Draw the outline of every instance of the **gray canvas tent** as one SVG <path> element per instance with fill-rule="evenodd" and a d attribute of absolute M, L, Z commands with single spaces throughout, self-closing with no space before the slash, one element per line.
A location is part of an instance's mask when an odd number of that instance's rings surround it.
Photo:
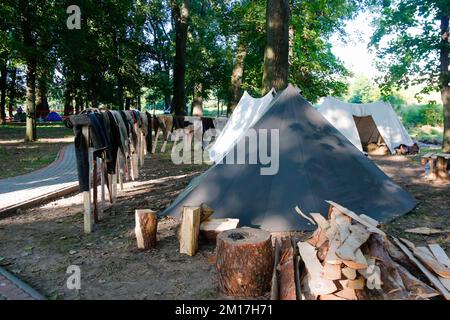
<path fill-rule="evenodd" d="M 300 216 L 294 209 L 297 204 L 303 212 L 319 212 L 325 216 L 328 210 L 328 205 L 324 200 L 332 200 L 360 214 L 365 214 L 380 221 L 386 221 L 410 211 L 416 206 L 417 202 L 414 198 L 387 177 L 372 161 L 365 156 L 343 135 L 336 129 L 300 95 L 298 89 L 291 85 L 274 98 L 269 109 L 253 127 L 255 129 L 279 129 L 279 169 L 276 175 L 260 175 L 260 169 L 263 165 L 259 164 L 215 164 L 201 175 L 193 179 L 187 187 L 162 214 L 180 217 L 182 206 L 197 206 L 204 202 L 214 209 L 214 218 L 239 218 L 241 226 L 255 226 L 270 231 L 310 230 L 315 228 L 308 221 Z M 249 153 L 257 151 L 246 148 L 247 160 Z"/>

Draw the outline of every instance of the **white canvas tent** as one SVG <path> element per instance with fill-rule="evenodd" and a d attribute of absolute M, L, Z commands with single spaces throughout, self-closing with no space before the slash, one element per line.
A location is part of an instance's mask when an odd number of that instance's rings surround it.
<path fill-rule="evenodd" d="M 382 139 L 393 155 L 395 152 L 395 148 L 402 144 L 409 146 L 413 145 L 413 142 L 403 125 L 390 104 L 386 102 L 380 101 L 372 103 L 363 104 L 347 103 L 332 97 L 327 97 L 323 102 L 319 108 L 319 112 L 353 144 L 360 150 L 363 151 L 363 144 L 365 147 L 369 143 L 373 142 L 377 143 Z"/>
<path fill-rule="evenodd" d="M 271 89 L 264 97 L 258 98 L 254 98 L 245 91 L 238 104 L 226 124 L 209 150 L 209 155 L 212 161 L 218 163 L 228 152 L 241 137 L 244 136 L 248 129 L 250 128 L 264 115 L 273 99 L 275 90 Z"/>

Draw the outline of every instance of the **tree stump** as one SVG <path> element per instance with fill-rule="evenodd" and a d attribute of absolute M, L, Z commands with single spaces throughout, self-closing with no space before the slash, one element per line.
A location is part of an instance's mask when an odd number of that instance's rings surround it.
<path fill-rule="evenodd" d="M 196 253 L 198 248 L 198 239 L 200 226 L 201 212 L 201 207 L 183 207 L 182 212 L 180 231 L 179 237 L 180 241 L 180 253 L 186 254 L 193 257 Z"/>
<path fill-rule="evenodd" d="M 218 273 L 219 283 L 220 290 L 227 295 L 245 297 L 255 297 L 264 295 L 269 290 L 271 281 L 274 261 L 274 256 L 270 232 L 264 230 L 248 228 L 239 228 L 230 230 L 224 231 L 217 236 L 217 254 L 216 265 Z"/>
<path fill-rule="evenodd" d="M 147 209 L 136 209 L 135 212 L 135 233 L 137 241 L 137 245 L 139 249 L 148 249 L 156 245 L 157 223 L 157 216 L 155 212 L 151 210 Z"/>

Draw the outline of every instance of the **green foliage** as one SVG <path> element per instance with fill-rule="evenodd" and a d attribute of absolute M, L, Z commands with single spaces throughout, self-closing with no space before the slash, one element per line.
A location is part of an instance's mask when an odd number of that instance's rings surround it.
<path fill-rule="evenodd" d="M 291 12 L 291 24 L 293 32 L 293 36 L 292 53 L 290 57 L 290 70 L 289 81 L 300 87 L 304 96 L 309 100 L 314 102 L 320 97 L 330 95 L 341 96 L 348 90 L 345 78 L 350 75 L 343 64 L 331 51 L 331 46 L 329 39 L 334 32 L 339 32 L 341 36 L 345 36 L 344 28 L 344 22 L 352 17 L 357 12 L 358 6 L 357 1 L 345 0 L 319 0 L 315 1 L 293 1 Z"/>
<path fill-rule="evenodd" d="M 425 125 L 438 126 L 443 126 L 443 109 L 442 105 L 434 103 L 422 105 L 417 105 L 405 107 L 400 110 L 400 115 L 402 118 L 404 125 L 408 127 L 413 127 Z"/>
<path fill-rule="evenodd" d="M 349 90 L 349 94 L 347 100 L 352 103 L 367 103 L 374 102 L 380 100 L 380 92 L 378 86 L 365 76 L 361 76 L 356 78 L 354 83 L 350 86 Z"/>
<path fill-rule="evenodd" d="M 377 64 L 378 69 L 382 71 L 384 75 L 378 79 L 383 94 L 388 94 L 395 88 L 407 88 L 411 85 L 422 84 L 421 93 L 426 94 L 440 89 L 439 68 L 439 52 L 441 44 L 439 25 L 436 20 L 443 14 L 449 14 L 448 0 L 406 0 L 398 1 L 374 0 L 375 10 L 380 11 L 381 15 L 376 24 L 376 30 L 371 39 L 370 46 L 375 49 L 378 57 Z"/>

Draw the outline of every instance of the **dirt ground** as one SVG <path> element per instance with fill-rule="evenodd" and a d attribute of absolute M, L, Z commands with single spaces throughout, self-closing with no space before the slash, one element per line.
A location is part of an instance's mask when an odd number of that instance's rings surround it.
<path fill-rule="evenodd" d="M 117 203 L 105 212 L 92 234 L 84 236 L 81 197 L 77 195 L 49 203 L 0 220 L 0 264 L 24 280 L 51 299 L 217 299 L 226 298 L 218 293 L 214 265 L 214 245 L 202 243 L 198 253 L 193 257 L 179 254 L 175 232 L 177 221 L 163 217 L 158 226 L 158 244 L 156 248 L 146 251 L 138 251 L 134 236 L 134 210 L 138 208 L 148 208 L 159 211 L 165 208 L 187 184 L 191 178 L 205 170 L 206 166 L 185 165 L 175 166 L 170 161 L 169 153 L 148 156 L 139 181 L 125 183 L 125 191 L 120 191 Z M 408 157 L 388 156 L 373 159 L 389 175 L 422 202 L 413 212 L 382 227 L 391 234 L 405 237 L 417 243 L 438 242 L 449 252 L 449 233 L 434 236 L 423 236 L 407 234 L 402 230 L 412 227 L 425 226 L 450 230 L 450 184 L 430 183 L 424 179 L 422 166 Z M 78 265 L 81 269 L 81 290 L 70 290 L 66 288 L 67 268 L 71 265 Z"/>

